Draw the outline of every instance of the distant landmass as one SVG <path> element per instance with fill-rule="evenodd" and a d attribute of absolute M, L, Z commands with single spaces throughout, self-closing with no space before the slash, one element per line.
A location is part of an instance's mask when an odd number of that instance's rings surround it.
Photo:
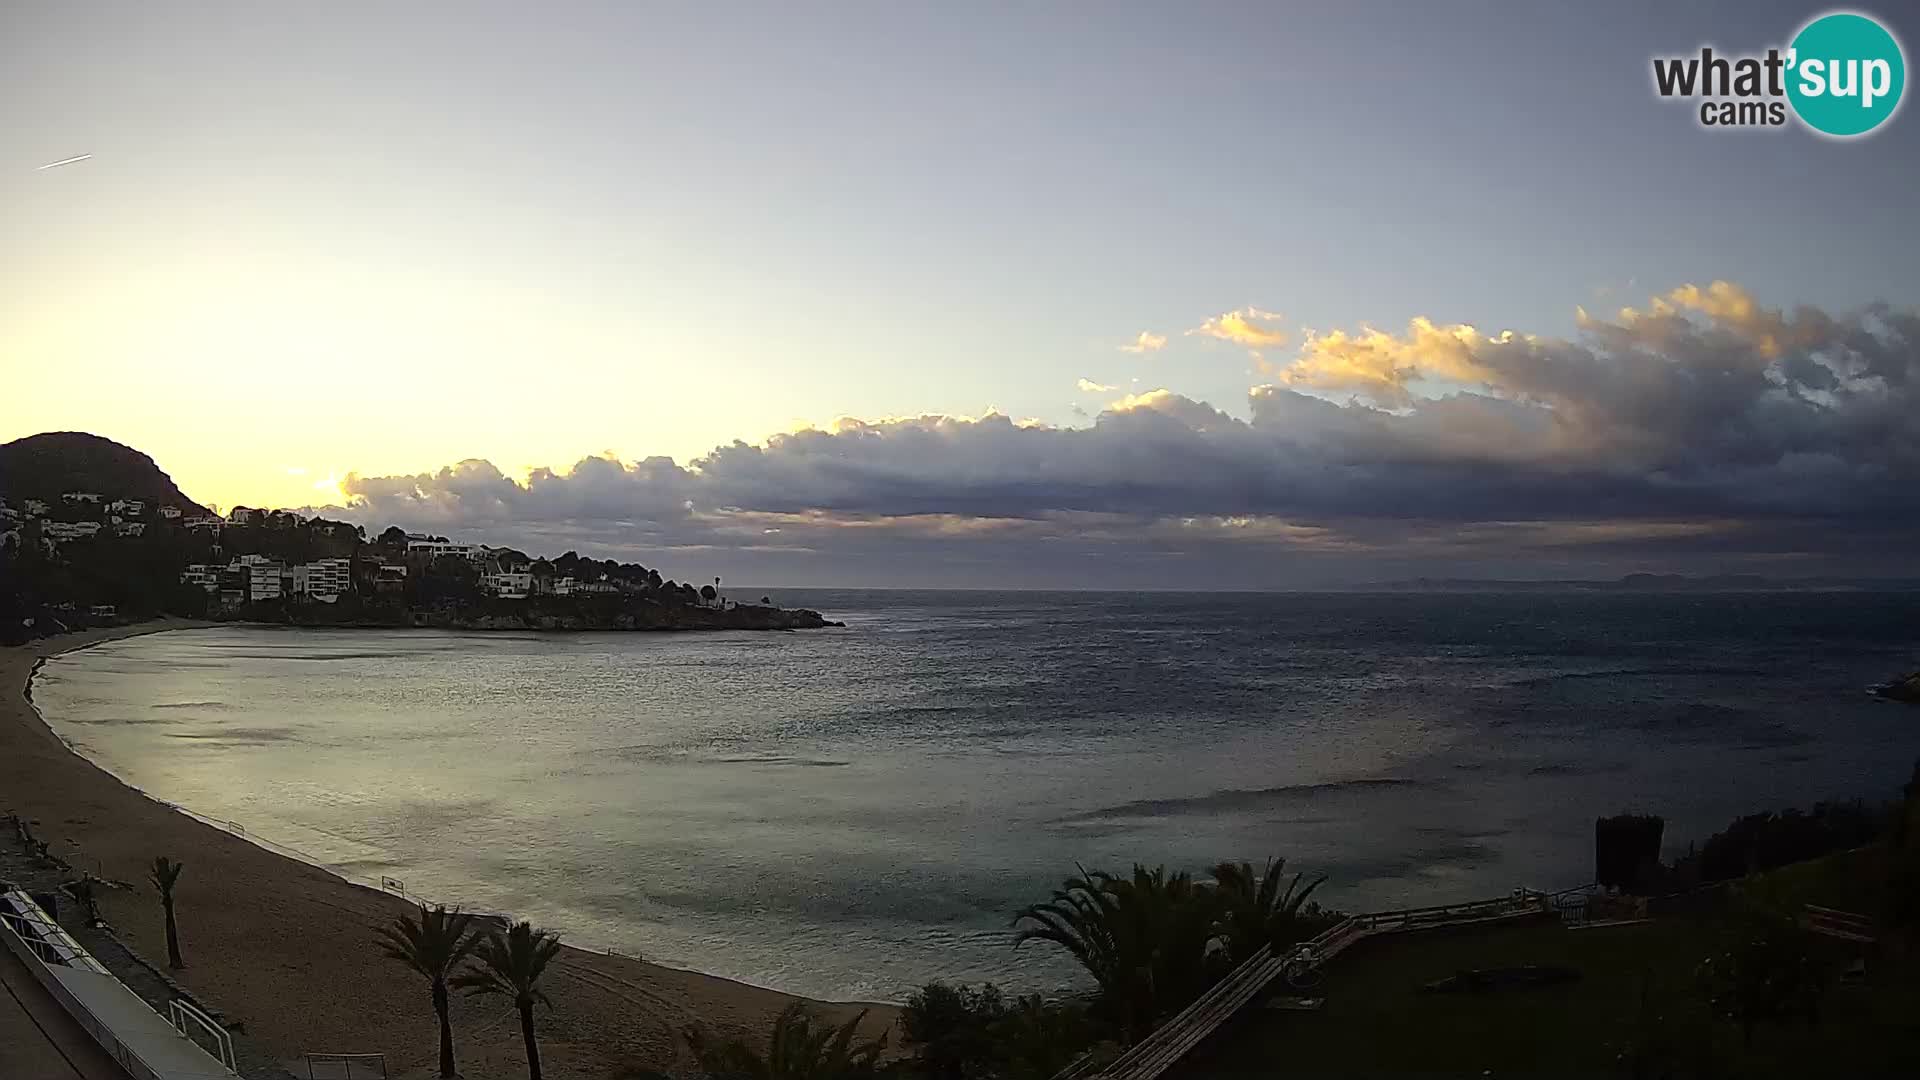
<path fill-rule="evenodd" d="M 791 630 L 839 625 L 808 609 L 783 609 L 766 597 L 729 599 L 717 578 L 698 586 L 673 580 L 639 563 L 595 559 L 570 551 L 552 558 L 391 527 L 373 536 L 357 523 L 238 505 L 221 517 L 188 498 L 149 456 L 106 438 L 81 432 L 52 432 L 0 445 L 0 644 L 160 615 L 311 626 L 426 627 L 482 630 Z"/>
<path fill-rule="evenodd" d="M 1460 592 L 1575 591 L 1652 592 L 1839 591 L 1920 591 L 1920 578 L 1882 579 L 1817 578 L 1775 579 L 1749 574 L 1694 576 L 1674 574 L 1634 573 L 1615 579 L 1596 580 L 1580 579 L 1528 580 L 1444 578 L 1417 578 L 1392 581 L 1365 587 L 1393 591 Z"/>
<path fill-rule="evenodd" d="M 66 492 L 79 491 L 107 493 L 114 498 L 142 500 L 151 504 L 176 506 L 183 514 L 204 515 L 209 511 L 184 495 L 171 478 L 148 455 L 107 438 L 83 432 L 47 432 L 0 444 L 0 496 L 16 507 L 29 498 L 58 504 Z"/>

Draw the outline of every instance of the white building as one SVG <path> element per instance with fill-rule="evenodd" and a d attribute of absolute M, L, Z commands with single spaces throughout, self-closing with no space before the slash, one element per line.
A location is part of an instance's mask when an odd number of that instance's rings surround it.
<path fill-rule="evenodd" d="M 170 505 L 161 505 L 157 511 L 160 517 L 170 520 L 177 519 L 182 516 L 182 511 L 178 507 Z"/>
<path fill-rule="evenodd" d="M 225 521 L 219 517 L 210 515 L 186 519 L 181 524 L 189 530 L 197 530 L 208 529 L 218 533 Z"/>
<path fill-rule="evenodd" d="M 572 594 L 575 583 L 573 577 L 543 577 L 534 579 L 534 592 L 538 594 L 561 596 L 567 596 Z"/>
<path fill-rule="evenodd" d="M 255 554 L 242 555 L 229 563 L 228 570 L 246 570 L 247 582 L 247 598 L 253 601 L 277 599 L 282 595 L 283 587 L 282 579 L 286 571 L 283 565 L 267 557 Z"/>
<path fill-rule="evenodd" d="M 477 561 L 486 557 L 488 549 L 483 545 L 424 539 L 415 539 L 409 538 L 407 542 L 407 554 L 412 557 L 417 555 L 429 558 L 436 558 L 444 556 L 458 556 Z"/>
<path fill-rule="evenodd" d="M 509 599 L 521 599 L 527 597 L 532 587 L 532 576 L 530 572 L 501 572 L 485 574 L 481 578 L 481 588 L 493 596 Z"/>
<path fill-rule="evenodd" d="M 180 577 L 181 584 L 199 587 L 209 593 L 217 592 L 220 586 L 221 568 L 215 565 L 203 564 L 190 564 L 183 571 Z"/>
<path fill-rule="evenodd" d="M 292 591 L 297 595 L 304 595 L 320 601 L 330 603 L 352 588 L 351 560 L 344 558 L 331 558 L 292 567 Z"/>
<path fill-rule="evenodd" d="M 142 536 L 147 525 L 142 522 L 116 522 L 114 528 L 115 534 L 124 537 L 133 537 Z"/>
<path fill-rule="evenodd" d="M 99 522 L 91 521 L 72 522 L 44 521 L 41 526 L 43 535 L 58 540 L 85 538 L 94 537 L 102 526 Z"/>
<path fill-rule="evenodd" d="M 44 515 L 49 509 L 49 504 L 43 500 L 33 499 L 26 499 L 23 503 L 23 507 L 28 517 L 36 517 Z"/>
<path fill-rule="evenodd" d="M 70 504 L 79 504 L 84 503 L 99 504 L 101 500 L 101 494 L 92 492 L 75 491 L 64 493 L 62 497 L 64 501 Z"/>
<path fill-rule="evenodd" d="M 233 524 L 247 524 L 251 522 L 255 513 L 252 509 L 245 507 L 234 507 L 227 516 L 226 521 Z"/>
<path fill-rule="evenodd" d="M 143 500 L 131 499 L 117 499 L 108 504 L 109 512 L 131 516 L 139 516 L 144 512 L 145 504 Z"/>

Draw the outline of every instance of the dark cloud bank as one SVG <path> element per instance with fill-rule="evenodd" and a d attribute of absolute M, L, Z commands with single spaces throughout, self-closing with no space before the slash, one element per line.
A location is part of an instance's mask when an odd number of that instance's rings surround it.
<path fill-rule="evenodd" d="M 664 457 L 629 463 L 595 457 L 518 482 L 478 459 L 417 476 L 349 477 L 347 516 L 529 546 L 635 558 L 691 578 L 719 572 L 741 581 L 819 584 L 1278 588 L 1335 584 L 1417 575 L 1541 577 L 1604 576 L 1641 570 L 1762 573 L 1778 577 L 1912 574 L 1920 541 L 1920 318 L 1881 304 L 1843 313 L 1763 308 L 1734 285 L 1679 288 L 1642 308 L 1582 318 L 1571 341 L 1416 320 L 1406 331 L 1314 334 L 1248 398 L 1245 419 L 1165 390 L 1115 401 L 1087 428 L 1022 425 L 1000 415 L 858 421 L 722 447 L 684 467 Z"/>

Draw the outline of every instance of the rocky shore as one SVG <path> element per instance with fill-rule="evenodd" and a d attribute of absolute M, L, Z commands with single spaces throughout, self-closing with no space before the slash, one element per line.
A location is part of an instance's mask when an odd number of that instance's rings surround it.
<path fill-rule="evenodd" d="M 1914 704 L 1920 704 L 1920 672 L 1916 672 L 1874 688 L 1872 693 L 1883 698 Z"/>
<path fill-rule="evenodd" d="M 741 605 L 724 609 L 653 604 L 619 605 L 520 604 L 497 602 L 484 604 L 421 608 L 358 606 L 346 609 L 322 605 L 240 609 L 218 620 L 322 628 L 394 629 L 426 628 L 473 631 L 699 631 L 724 630 L 784 631 L 844 627 L 844 623 L 831 620 L 812 609 Z"/>

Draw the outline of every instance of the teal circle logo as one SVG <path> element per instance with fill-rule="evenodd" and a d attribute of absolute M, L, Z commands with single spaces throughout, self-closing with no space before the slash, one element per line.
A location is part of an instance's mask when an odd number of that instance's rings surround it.
<path fill-rule="evenodd" d="M 1793 108 L 1803 123 L 1825 135 L 1844 138 L 1867 134 L 1889 119 L 1899 107 L 1904 88 L 1904 56 L 1898 41 L 1882 25 L 1870 17 L 1850 12 L 1837 12 L 1817 18 L 1801 29 L 1790 44 L 1787 93 Z"/>

